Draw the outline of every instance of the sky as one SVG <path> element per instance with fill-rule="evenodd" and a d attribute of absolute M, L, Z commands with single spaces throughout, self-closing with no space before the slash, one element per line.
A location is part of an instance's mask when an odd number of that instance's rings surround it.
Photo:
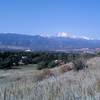
<path fill-rule="evenodd" d="M 84 36 L 92 38 L 96 38 L 100 39 L 100 0 L 0 0 L 0 33 L 10 33 L 29 34 L 29 35 L 34 34 L 55 35 L 60 32 L 61 33 L 66 33 L 67 35 L 78 36 Z"/>

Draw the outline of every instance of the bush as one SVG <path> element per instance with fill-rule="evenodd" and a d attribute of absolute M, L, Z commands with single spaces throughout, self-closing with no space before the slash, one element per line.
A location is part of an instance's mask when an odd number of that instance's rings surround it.
<path fill-rule="evenodd" d="M 0 69 L 11 69 L 12 67 L 13 62 L 12 62 L 10 58 L 5 59 L 4 61 L 0 62 Z"/>
<path fill-rule="evenodd" d="M 32 59 L 32 63 L 36 64 L 42 61 L 42 58 L 40 57 L 36 57 Z"/>
<path fill-rule="evenodd" d="M 64 65 L 60 67 L 60 72 L 63 73 L 67 72 L 73 69 L 74 68 L 70 65 Z"/>
<path fill-rule="evenodd" d="M 40 61 L 42 62 L 38 63 L 38 70 L 45 69 L 43 68 L 47 68 L 47 63 L 44 61 Z"/>
<path fill-rule="evenodd" d="M 55 63 L 55 61 L 51 61 L 48 65 L 48 68 L 53 68 L 59 64 Z"/>
<path fill-rule="evenodd" d="M 73 61 L 74 66 L 74 70 L 78 71 L 84 69 L 88 67 L 88 65 L 87 65 L 85 60 L 81 58 Z"/>

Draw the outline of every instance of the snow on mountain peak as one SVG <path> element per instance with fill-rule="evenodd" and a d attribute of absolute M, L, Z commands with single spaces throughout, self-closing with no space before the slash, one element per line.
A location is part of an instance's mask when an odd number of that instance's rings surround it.
<path fill-rule="evenodd" d="M 69 37 L 69 34 L 64 32 L 59 32 L 58 34 L 57 32 L 57 37 Z"/>
<path fill-rule="evenodd" d="M 80 36 L 72 35 L 68 33 L 64 32 L 59 32 L 55 34 L 50 34 L 46 33 L 40 34 L 40 36 L 45 37 L 57 37 L 70 38 L 77 39 L 77 38 L 81 39 L 90 40 L 95 40 L 92 38 L 90 38 L 86 36 Z"/>
<path fill-rule="evenodd" d="M 63 32 L 59 32 L 58 34 L 57 32 L 57 37 L 64 37 L 68 38 L 66 37 L 76 39 L 78 38 L 88 40 L 95 40 L 92 38 L 90 38 L 86 36 L 78 36 L 72 35 L 68 33 Z"/>

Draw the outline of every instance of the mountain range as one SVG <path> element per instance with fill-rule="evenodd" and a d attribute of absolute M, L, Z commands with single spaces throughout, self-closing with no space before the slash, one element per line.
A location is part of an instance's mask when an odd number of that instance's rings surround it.
<path fill-rule="evenodd" d="M 5 33 L 7 34 L 3 33 L 0 33 L 0 49 L 17 49 L 15 50 L 19 49 L 26 50 L 26 49 L 39 50 L 64 50 L 76 48 L 100 48 L 100 40 L 95 40 L 97 39 L 91 40 L 93 39 L 88 40 L 90 39 L 79 38 L 63 37 L 51 36 L 51 37 L 36 35 L 27 35 L 19 34 Z"/>

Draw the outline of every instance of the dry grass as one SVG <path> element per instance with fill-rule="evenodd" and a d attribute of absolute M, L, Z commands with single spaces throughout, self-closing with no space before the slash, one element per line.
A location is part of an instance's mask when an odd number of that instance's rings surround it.
<path fill-rule="evenodd" d="M 79 71 L 80 72 L 72 71 L 74 70 L 68 71 L 67 67 L 68 69 L 69 67 L 67 66 L 66 68 L 64 65 L 64 70 L 62 67 L 51 69 L 52 70 L 46 69 L 42 71 L 38 74 L 35 73 L 35 75 L 31 74 L 30 74 L 26 76 L 21 78 L 21 79 L 14 82 L 6 86 L 4 86 L 0 87 L 0 100 L 100 100 L 100 79 L 100 58 L 98 57 L 99 58 L 94 58 L 90 60 L 87 62 L 89 67 L 88 69 Z M 42 81 L 36 81 L 36 79 L 38 75 L 42 76 Z M 63 71 L 63 75 L 62 73 Z"/>
<path fill-rule="evenodd" d="M 53 72 L 49 69 L 48 68 L 46 69 L 41 70 L 39 74 L 36 76 L 37 80 L 37 81 L 41 81 L 50 77 L 54 76 Z"/>
<path fill-rule="evenodd" d="M 67 72 L 72 70 L 74 68 L 73 65 L 69 64 L 67 64 L 60 66 L 60 70 L 59 68 L 61 74 L 63 74 Z"/>
<path fill-rule="evenodd" d="M 100 79 L 97 79 L 96 84 L 96 88 L 99 93 L 100 91 Z"/>

